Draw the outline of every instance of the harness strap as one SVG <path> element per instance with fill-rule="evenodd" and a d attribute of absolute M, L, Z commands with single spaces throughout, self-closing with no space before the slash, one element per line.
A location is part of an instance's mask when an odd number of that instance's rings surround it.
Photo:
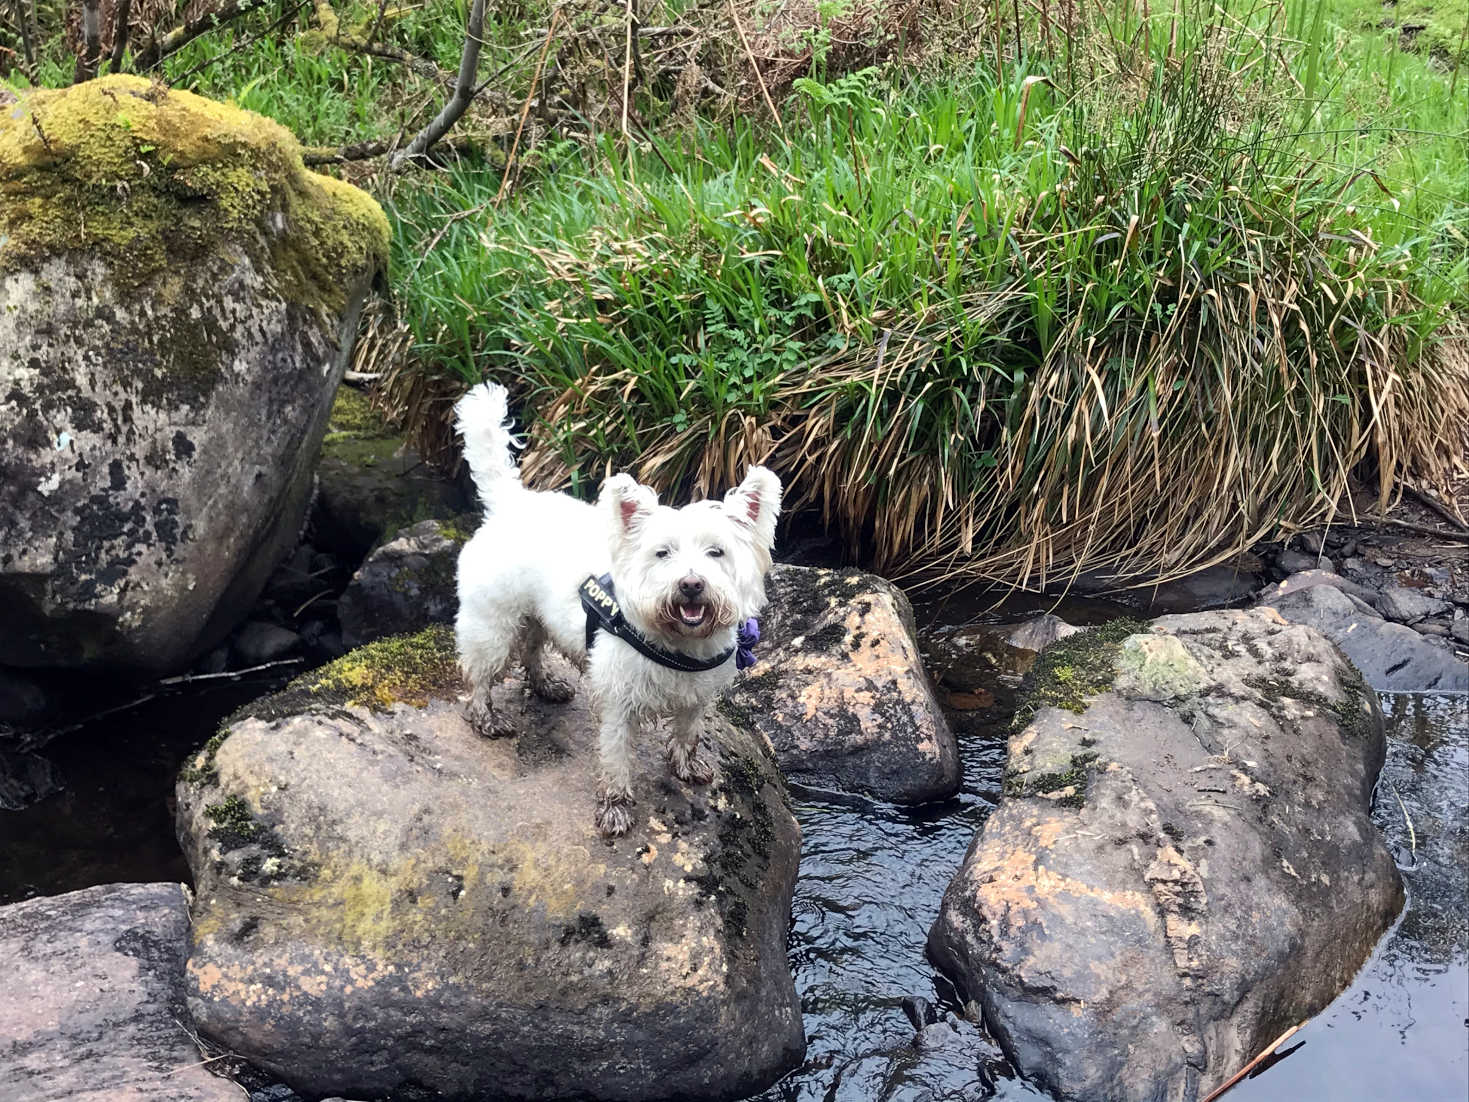
<path fill-rule="evenodd" d="M 651 643 L 625 619 L 616 598 L 614 585 L 610 574 L 604 574 L 600 578 L 588 577 L 579 588 L 580 601 L 587 613 L 586 629 L 586 646 L 589 652 L 598 629 L 607 631 L 627 643 L 644 656 L 662 666 L 682 672 L 705 672 L 719 667 L 736 654 L 737 647 L 732 647 L 709 659 L 696 659 L 660 648 Z"/>

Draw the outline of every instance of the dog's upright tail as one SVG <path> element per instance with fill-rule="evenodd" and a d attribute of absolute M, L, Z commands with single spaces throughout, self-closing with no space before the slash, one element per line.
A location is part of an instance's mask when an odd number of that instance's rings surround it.
<path fill-rule="evenodd" d="M 486 382 L 469 390 L 455 406 L 456 429 L 463 441 L 463 452 L 486 514 L 494 512 L 497 496 L 520 487 L 520 476 L 511 450 L 518 445 L 510 430 L 507 406 L 507 392 L 502 385 Z"/>

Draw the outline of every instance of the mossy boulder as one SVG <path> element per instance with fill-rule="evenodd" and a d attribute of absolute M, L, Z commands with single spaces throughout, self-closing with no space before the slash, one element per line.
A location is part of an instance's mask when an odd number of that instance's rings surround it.
<path fill-rule="evenodd" d="M 949 797 L 957 790 L 962 776 L 956 741 L 937 702 L 920 657 L 911 607 L 901 589 L 878 577 L 860 572 L 779 565 L 766 577 L 769 603 L 762 617 L 756 665 L 742 674 L 721 704 L 728 715 L 750 724 L 768 738 L 787 777 L 798 783 L 911 804 Z"/>
<path fill-rule="evenodd" d="M 332 395 L 349 359 L 363 297 L 385 268 L 389 228 L 377 204 L 354 187 L 305 171 L 295 138 L 271 120 L 135 77 L 113 76 L 61 90 L 24 92 L 0 112 L 0 595 L 12 627 L 0 637 L 0 664 L 165 671 L 175 669 L 218 642 L 236 622 L 299 533 Z"/>
<path fill-rule="evenodd" d="M 1162 1099 L 1197 1102 L 1288 1028 L 1317 1013 L 1347 985 L 1402 906 L 1403 894 L 1393 861 L 1370 819 L 1371 793 L 1386 752 L 1380 713 L 1358 674 L 1324 635 L 1262 609 L 1165 617 L 1148 625 L 1120 622 L 1067 638 L 1044 652 L 1032 673 L 1019 731 L 1010 739 L 1003 795 L 949 887 L 929 940 L 930 957 L 984 1010 L 985 1020 L 1015 1067 L 1060 1098 L 1104 1102 Z"/>
<path fill-rule="evenodd" d="M 606 842 L 592 826 L 597 784 L 594 722 L 580 694 L 568 704 L 546 705 L 513 679 L 496 690 L 497 706 L 523 728 L 516 739 L 488 741 L 464 722 L 451 630 L 437 628 L 368 645 L 236 714 L 186 765 L 177 788 L 179 834 L 197 884 L 187 982 L 189 1010 L 199 1030 L 310 1096 L 478 1098 L 734 1098 L 758 1092 L 801 1059 L 804 1033 L 784 949 L 800 838 L 778 770 L 759 737 L 713 718 L 706 736 L 718 758 L 717 778 L 706 788 L 673 780 L 653 738 L 636 749 L 636 767 L 650 796 L 632 834 Z"/>

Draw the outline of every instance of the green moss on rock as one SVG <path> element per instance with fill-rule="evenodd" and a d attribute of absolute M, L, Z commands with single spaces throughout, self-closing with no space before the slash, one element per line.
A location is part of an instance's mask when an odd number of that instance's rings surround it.
<path fill-rule="evenodd" d="M 451 627 L 437 624 L 416 634 L 390 637 L 362 646 L 337 660 L 292 682 L 278 697 L 305 695 L 307 702 L 361 707 L 386 711 L 399 702 L 422 708 L 433 698 L 450 697 L 459 691 L 461 680 Z"/>
<path fill-rule="evenodd" d="M 1042 708 L 1052 706 L 1078 713 L 1084 711 L 1089 699 L 1111 687 L 1116 677 L 1116 663 L 1123 641 L 1133 635 L 1148 631 L 1147 624 L 1129 619 L 1118 619 L 1057 641 L 1041 652 L 1026 679 L 1014 720 L 1014 729 L 1019 730 L 1027 726 Z"/>
<path fill-rule="evenodd" d="M 287 301 L 339 313 L 364 271 L 385 271 L 389 240 L 387 219 L 373 198 L 343 182 L 305 170 L 296 138 L 273 120 L 134 76 L 113 75 L 64 89 L 27 91 L 0 116 L 0 274 L 33 265 L 36 260 L 81 251 L 106 258 L 114 281 L 135 287 L 163 275 L 158 292 L 185 298 L 194 291 L 178 274 L 178 262 L 244 249 L 275 276 Z"/>

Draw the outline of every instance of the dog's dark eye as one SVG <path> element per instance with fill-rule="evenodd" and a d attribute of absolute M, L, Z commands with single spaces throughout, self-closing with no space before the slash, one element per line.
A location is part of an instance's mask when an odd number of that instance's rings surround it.
<path fill-rule="evenodd" d="M 669 556 L 670 552 L 669 548 L 660 548 L 654 553 L 658 559 L 665 559 Z"/>
<path fill-rule="evenodd" d="M 723 556 L 724 552 L 722 548 L 716 547 L 708 548 L 708 555 L 712 558 L 719 558 Z"/>

